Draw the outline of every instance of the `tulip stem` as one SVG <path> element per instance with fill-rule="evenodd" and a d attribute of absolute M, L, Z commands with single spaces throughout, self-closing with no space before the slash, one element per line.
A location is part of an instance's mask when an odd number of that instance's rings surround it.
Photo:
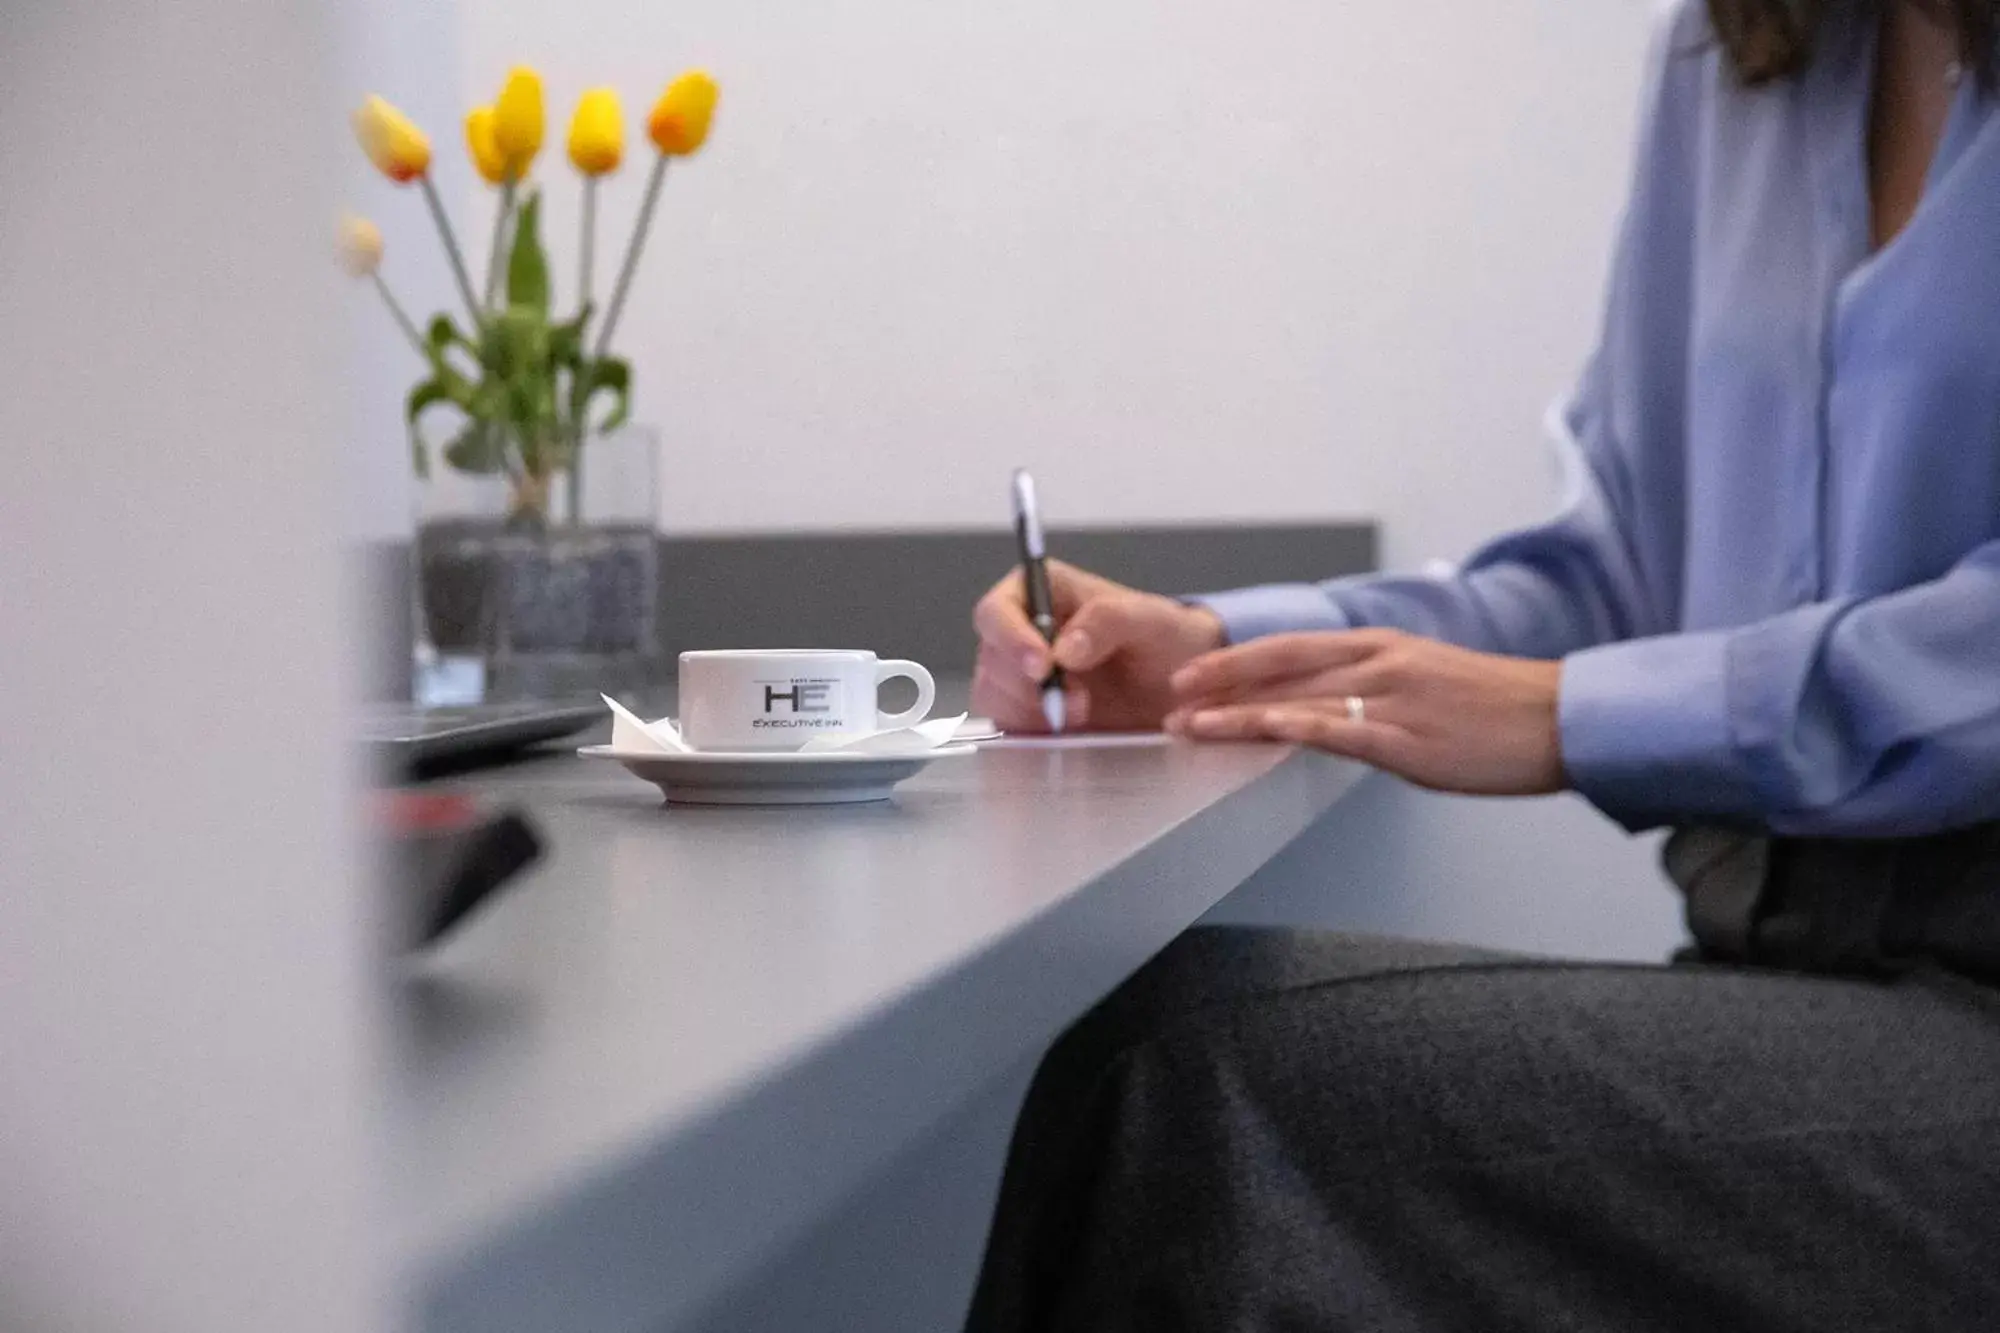
<path fill-rule="evenodd" d="M 481 306 L 473 290 L 463 256 L 430 176 L 427 172 L 419 178 L 426 200 L 442 238 L 475 331 L 482 323 Z"/>
<path fill-rule="evenodd" d="M 586 174 L 583 183 L 580 254 L 579 310 L 588 310 L 592 295 L 597 177 Z"/>
<path fill-rule="evenodd" d="M 429 361 L 430 355 L 416 327 L 391 291 L 378 270 L 371 275 L 375 286 L 401 329 L 421 357 Z"/>
<path fill-rule="evenodd" d="M 492 308 L 499 293 L 501 275 L 503 268 L 503 253 L 506 247 L 509 221 L 513 211 L 517 183 L 510 174 L 502 187 L 494 223 L 485 293 L 485 308 Z"/>
<path fill-rule="evenodd" d="M 641 207 L 598 339 L 593 359 L 601 359 L 607 350 L 617 324 L 644 246 L 667 167 L 668 155 L 663 153 L 657 157 L 644 194 Z"/>

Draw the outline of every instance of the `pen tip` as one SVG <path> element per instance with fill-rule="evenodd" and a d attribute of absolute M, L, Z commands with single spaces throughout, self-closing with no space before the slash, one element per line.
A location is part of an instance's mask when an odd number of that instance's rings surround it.
<path fill-rule="evenodd" d="M 1044 692 L 1042 696 L 1043 712 L 1052 732 L 1059 734 L 1065 732 L 1066 716 L 1066 698 L 1060 690 L 1052 689 Z"/>

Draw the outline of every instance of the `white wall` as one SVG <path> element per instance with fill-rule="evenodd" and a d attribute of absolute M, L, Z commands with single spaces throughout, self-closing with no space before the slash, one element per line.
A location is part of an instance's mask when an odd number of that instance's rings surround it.
<path fill-rule="evenodd" d="M 15 0 L 0 18 L 0 429 L 9 464 L 0 500 L 0 893 L 0 1330 L 40 1333 L 374 1333 L 391 1323 L 376 1247 L 370 1115 L 378 1075 L 368 891 L 345 838 L 353 803 L 343 711 L 348 645 L 336 551 L 339 485 L 328 329 L 336 320 L 328 250 L 336 131 L 319 3 Z"/>
<path fill-rule="evenodd" d="M 463 0 L 463 87 L 482 96 L 520 59 L 546 70 L 557 116 L 592 82 L 619 86 L 635 124 L 665 78 L 689 63 L 717 71 L 725 97 L 709 152 L 669 176 L 662 218 L 622 340 L 638 366 L 642 415 L 664 427 L 671 456 L 661 515 L 674 529 L 931 526 L 997 521 L 1007 466 L 1037 465 L 1054 513 L 1072 521 L 1380 516 L 1396 560 L 1462 551 L 1481 534 L 1541 512 L 1550 494 L 1537 423 L 1586 350 L 1623 180 L 1648 3 L 1260 0 L 1226 6 L 1178 0 L 764 0 L 760 3 Z M 555 246 L 572 256 L 576 183 L 559 156 L 544 163 Z M 622 241 L 641 186 L 644 142 L 604 207 L 608 249 Z"/>

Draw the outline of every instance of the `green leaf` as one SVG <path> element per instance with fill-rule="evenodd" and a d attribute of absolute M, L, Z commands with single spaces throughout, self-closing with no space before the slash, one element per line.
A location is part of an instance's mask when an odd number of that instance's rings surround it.
<path fill-rule="evenodd" d="M 478 420 L 494 425 L 506 421 L 506 391 L 503 385 L 487 380 L 470 390 L 468 414 Z"/>
<path fill-rule="evenodd" d="M 629 363 L 619 358 L 605 357 L 585 364 L 574 386 L 576 416 L 580 422 L 585 420 L 591 403 L 599 394 L 608 393 L 614 397 L 610 411 L 592 428 L 595 433 L 602 434 L 616 430 L 629 419 L 631 373 Z"/>
<path fill-rule="evenodd" d="M 450 367 L 439 365 L 432 376 L 414 387 L 406 400 L 406 421 L 413 427 L 422 412 L 436 405 L 449 404 L 472 416 L 487 415 L 479 410 L 480 388 Z"/>
<path fill-rule="evenodd" d="M 486 321 L 481 360 L 489 378 L 512 385 L 532 379 L 554 377 L 549 362 L 551 334 L 544 313 L 525 307 L 513 307 Z"/>
<path fill-rule="evenodd" d="M 415 386 L 406 400 L 406 416 L 415 474 L 420 478 L 429 477 L 429 456 L 418 427 L 418 420 L 422 413 L 431 407 L 447 404 L 466 409 L 471 400 L 470 386 L 448 369 L 440 369 L 439 373 Z"/>
<path fill-rule="evenodd" d="M 443 457 L 448 464 L 459 471 L 481 475 L 496 473 L 503 469 L 505 458 L 505 433 L 489 422 L 473 421 L 443 449 Z"/>
<path fill-rule="evenodd" d="M 507 302 L 510 307 L 525 307 L 546 316 L 550 303 L 550 281 L 547 257 L 539 238 L 539 191 L 528 195 L 520 207 L 515 226 L 514 240 L 508 266 Z"/>
<path fill-rule="evenodd" d="M 432 319 L 426 330 L 425 352 L 434 370 L 441 375 L 446 373 L 463 374 L 446 356 L 454 349 L 460 349 L 471 355 L 476 364 L 480 359 L 480 349 L 471 339 L 461 332 L 449 316 L 441 314 Z"/>
<path fill-rule="evenodd" d="M 549 359 L 555 367 L 573 369 L 582 360 L 585 329 L 593 309 L 587 305 L 574 319 L 553 324 L 549 328 Z"/>
<path fill-rule="evenodd" d="M 477 348 L 473 340 L 459 329 L 450 315 L 440 314 L 432 318 L 428 326 L 425 347 L 433 359 L 440 357 L 451 348 L 460 348 L 476 352 Z"/>
<path fill-rule="evenodd" d="M 632 366 L 617 356 L 601 356 L 596 360 L 585 360 L 570 376 L 570 420 L 576 423 L 576 429 L 603 435 L 623 425 L 632 414 Z M 594 426 L 590 423 L 590 403 L 599 394 L 611 394 L 612 406 Z"/>
<path fill-rule="evenodd" d="M 413 427 L 423 411 L 434 405 L 454 401 L 443 375 L 435 375 L 413 387 L 406 403 L 406 423 Z"/>
<path fill-rule="evenodd" d="M 502 316 L 485 322 L 478 351 L 481 366 L 489 381 L 506 381 L 515 373 L 518 357 L 515 350 L 517 341 L 514 329 Z"/>

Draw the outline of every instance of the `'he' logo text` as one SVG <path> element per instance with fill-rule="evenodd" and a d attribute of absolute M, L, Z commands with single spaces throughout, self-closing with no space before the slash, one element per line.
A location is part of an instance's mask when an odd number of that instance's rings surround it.
<path fill-rule="evenodd" d="M 791 690 L 781 690 L 769 685 L 764 686 L 766 715 L 774 712 L 778 702 L 783 701 L 789 704 L 793 713 L 824 713 L 831 710 L 826 700 L 832 686 L 827 682 L 793 682 Z"/>

